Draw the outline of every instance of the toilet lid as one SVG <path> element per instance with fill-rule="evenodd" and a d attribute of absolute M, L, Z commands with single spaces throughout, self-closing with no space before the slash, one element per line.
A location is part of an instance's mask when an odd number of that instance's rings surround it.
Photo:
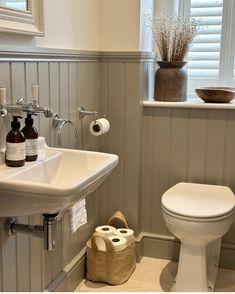
<path fill-rule="evenodd" d="M 232 211 L 235 207 L 235 196 L 231 190 L 225 186 L 211 185 L 188 183 L 179 183 L 174 186 L 165 192 L 162 198 L 162 204 L 164 208 L 171 212 L 182 216 L 196 218 L 209 218 L 218 217 L 227 214 Z"/>

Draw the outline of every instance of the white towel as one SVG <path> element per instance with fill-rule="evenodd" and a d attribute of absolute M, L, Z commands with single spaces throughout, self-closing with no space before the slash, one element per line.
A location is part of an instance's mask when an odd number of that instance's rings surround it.
<path fill-rule="evenodd" d="M 80 201 L 72 206 L 69 210 L 69 217 L 70 229 L 73 233 L 77 231 L 81 226 L 87 223 L 87 217 L 86 204 L 86 200 L 84 199 Z"/>

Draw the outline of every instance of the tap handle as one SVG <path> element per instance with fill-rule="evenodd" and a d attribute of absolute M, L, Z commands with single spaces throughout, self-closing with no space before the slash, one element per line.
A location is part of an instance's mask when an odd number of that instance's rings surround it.
<path fill-rule="evenodd" d="M 6 88 L 0 87 L 0 105 L 4 106 L 6 103 Z"/>
<path fill-rule="evenodd" d="M 33 102 L 37 104 L 38 102 L 39 93 L 39 89 L 38 85 L 32 85 L 32 96 Z"/>

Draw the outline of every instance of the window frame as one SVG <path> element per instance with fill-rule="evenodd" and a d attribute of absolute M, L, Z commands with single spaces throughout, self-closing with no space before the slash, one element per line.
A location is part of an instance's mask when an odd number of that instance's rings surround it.
<path fill-rule="evenodd" d="M 220 51 L 219 74 L 218 79 L 206 79 L 207 82 L 212 85 L 217 81 L 225 86 L 230 86 L 235 83 L 234 69 L 235 41 L 235 0 L 223 0 L 222 24 L 221 40 Z M 181 0 L 179 6 L 179 13 L 186 17 L 190 17 L 191 0 Z M 191 81 L 191 86 L 195 86 L 200 79 L 193 78 Z"/>

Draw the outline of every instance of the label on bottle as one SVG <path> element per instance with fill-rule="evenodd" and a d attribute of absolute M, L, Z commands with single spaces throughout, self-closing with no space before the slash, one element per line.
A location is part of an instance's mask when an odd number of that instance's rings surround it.
<path fill-rule="evenodd" d="M 38 155 L 38 139 L 26 139 L 26 156 L 33 156 Z"/>
<path fill-rule="evenodd" d="M 25 160 L 25 155 L 26 157 L 25 150 L 25 142 L 21 143 L 8 143 L 7 141 L 6 146 L 6 159 L 12 161 L 16 161 Z"/>

